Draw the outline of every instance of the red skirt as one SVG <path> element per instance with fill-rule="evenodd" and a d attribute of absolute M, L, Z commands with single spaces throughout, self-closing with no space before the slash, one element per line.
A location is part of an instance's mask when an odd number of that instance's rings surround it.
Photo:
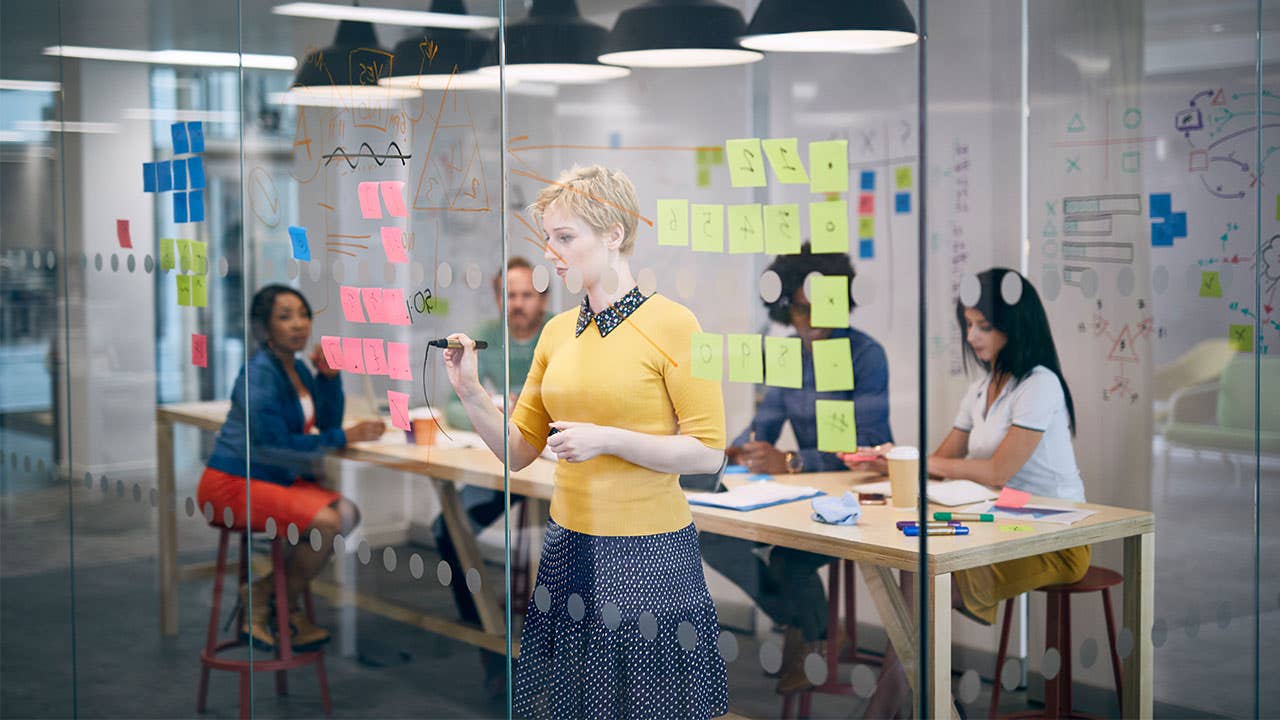
<path fill-rule="evenodd" d="M 203 510 L 207 502 L 213 504 L 215 525 L 223 522 L 225 508 L 231 508 L 235 518 L 234 527 L 242 528 L 246 526 L 246 482 L 248 484 L 249 514 L 251 521 L 248 525 L 253 532 L 264 532 L 267 518 L 274 518 L 278 533 L 282 534 L 292 522 L 301 532 L 310 526 L 318 513 L 341 498 L 340 494 L 310 481 L 299 479 L 289 486 L 258 480 L 250 480 L 207 467 L 200 480 L 197 491 L 197 505 Z"/>

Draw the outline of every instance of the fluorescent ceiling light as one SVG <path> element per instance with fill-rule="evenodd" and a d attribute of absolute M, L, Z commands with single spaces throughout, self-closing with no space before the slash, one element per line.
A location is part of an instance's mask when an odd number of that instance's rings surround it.
<path fill-rule="evenodd" d="M 297 59 L 289 56 L 226 52 L 182 50 L 173 49 L 154 51 L 114 48 L 71 46 L 53 46 L 43 49 L 45 55 L 92 60 L 131 62 L 166 65 L 213 67 L 242 67 L 256 69 L 291 71 L 297 68 Z"/>
<path fill-rule="evenodd" d="M 739 42 L 745 47 L 761 51 L 784 52 L 821 52 L 874 53 L 888 51 L 915 43 L 919 37 L 915 34 L 897 31 L 875 30 L 826 30 L 777 34 L 766 34 L 742 37 Z"/>
<path fill-rule="evenodd" d="M 61 88 L 60 82 L 0 79 L 0 90 L 24 91 L 35 92 L 59 92 Z"/>
<path fill-rule="evenodd" d="M 419 96 L 422 92 L 417 89 L 374 86 L 349 86 L 307 87 L 295 86 L 286 92 L 268 94 L 268 101 L 273 104 L 303 106 L 350 108 L 387 108 L 398 107 L 399 103 Z"/>
<path fill-rule="evenodd" d="M 558 63 L 526 63 L 505 65 L 506 76 L 521 82 L 540 82 L 562 84 L 581 84 L 601 82 L 630 76 L 630 70 L 625 67 L 598 64 Z M 479 73 L 497 77 L 499 72 L 498 66 L 488 66 L 480 69 Z"/>
<path fill-rule="evenodd" d="M 311 2 L 291 2 L 272 8 L 273 14 L 329 20 L 353 20 L 381 24 L 473 30 L 497 28 L 498 18 L 471 15 L 339 5 Z"/>
<path fill-rule="evenodd" d="M 168 122 L 182 122 L 199 121 L 212 123 L 237 124 L 240 120 L 240 113 L 234 110 L 218 111 L 141 108 L 125 108 L 122 113 L 122 117 L 127 120 L 163 121 Z"/>
<path fill-rule="evenodd" d="M 90 134 L 114 134 L 119 132 L 119 126 L 114 123 L 100 122 L 85 122 L 44 120 L 46 121 L 17 121 L 14 126 L 17 130 L 39 132 L 64 132 Z"/>
<path fill-rule="evenodd" d="M 665 48 L 660 49 L 625 51 L 606 53 L 599 56 L 599 62 L 636 68 L 685 68 L 726 66 L 752 63 L 764 59 L 763 54 L 749 50 L 698 48 Z"/>

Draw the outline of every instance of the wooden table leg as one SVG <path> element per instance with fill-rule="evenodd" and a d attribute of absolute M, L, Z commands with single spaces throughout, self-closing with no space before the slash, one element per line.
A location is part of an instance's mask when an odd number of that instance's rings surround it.
<path fill-rule="evenodd" d="M 864 578 L 889 638 L 893 644 L 912 690 L 916 691 L 917 681 L 919 649 L 916 642 L 917 628 L 915 617 L 890 569 L 880 566 L 864 565 Z M 949 574 L 933 575 L 930 596 L 931 633 L 929 645 L 931 702 L 930 717 L 958 718 L 952 699 L 951 686 L 951 622 L 951 579 Z"/>
<path fill-rule="evenodd" d="M 485 568 L 474 533 L 462 506 L 457 487 L 451 482 L 433 479 L 432 482 L 440 502 L 442 515 L 447 530 L 454 545 L 461 568 L 461 575 L 454 578 L 454 582 L 466 582 L 466 575 L 473 567 L 479 574 L 481 582 L 479 591 L 472 594 L 484 631 L 497 635 L 503 635 L 506 630 L 504 617 L 494 593 L 496 587 Z"/>
<path fill-rule="evenodd" d="M 1127 537 L 1124 541 L 1123 628 L 1131 633 L 1133 638 L 1133 651 L 1123 660 L 1123 717 L 1153 717 L 1153 648 L 1151 631 L 1154 620 L 1154 532 Z"/>
<path fill-rule="evenodd" d="M 951 574 L 945 573 L 930 576 L 929 619 L 930 627 L 928 652 L 930 675 L 930 717 L 956 717 L 951 688 L 951 610 L 952 600 Z"/>
<path fill-rule="evenodd" d="M 158 529 L 158 547 L 160 606 L 159 611 L 162 634 L 173 636 L 178 633 L 176 499 L 175 494 L 174 427 L 170 421 L 157 418 L 156 423 Z"/>
<path fill-rule="evenodd" d="M 917 647 L 914 641 L 916 625 L 899 586 L 890 569 L 882 566 L 864 565 L 864 579 L 890 641 L 896 650 L 909 683 L 914 693 L 917 683 Z"/>

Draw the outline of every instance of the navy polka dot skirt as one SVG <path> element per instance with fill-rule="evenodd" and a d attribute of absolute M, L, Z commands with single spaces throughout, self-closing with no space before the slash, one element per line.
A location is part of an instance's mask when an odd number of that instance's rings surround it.
<path fill-rule="evenodd" d="M 726 714 L 728 707 L 725 664 L 718 650 L 719 628 L 715 609 L 705 582 L 695 527 L 691 524 L 676 532 L 642 536 L 596 536 L 573 532 L 549 520 L 533 598 L 526 612 L 514 685 L 513 710 L 517 717 L 542 719 L 673 718 L 701 720 Z"/>

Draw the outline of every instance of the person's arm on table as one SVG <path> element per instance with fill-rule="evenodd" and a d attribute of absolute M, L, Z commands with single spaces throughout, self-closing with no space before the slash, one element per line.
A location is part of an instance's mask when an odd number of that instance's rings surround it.
<path fill-rule="evenodd" d="M 1003 487 L 1029 460 L 1043 437 L 1043 432 L 1020 427 L 1012 426 L 990 459 L 975 459 L 934 455 L 927 458 L 928 469 L 931 476 L 959 479 L 966 479 L 995 488 Z M 945 440 L 940 452 L 948 444 Z M 959 432 L 953 428 L 952 435 Z"/>

